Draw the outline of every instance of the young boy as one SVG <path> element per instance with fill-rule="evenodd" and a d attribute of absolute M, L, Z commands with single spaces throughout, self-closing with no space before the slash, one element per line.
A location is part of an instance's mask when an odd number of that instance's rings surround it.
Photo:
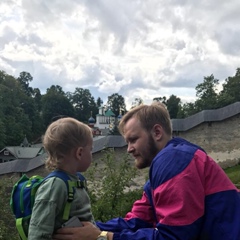
<path fill-rule="evenodd" d="M 72 118 L 62 118 L 50 124 L 43 138 L 43 145 L 48 154 L 48 157 L 46 161 L 46 168 L 52 171 L 56 170 L 65 172 L 73 182 L 78 180 L 77 172 L 83 172 L 87 170 L 91 163 L 92 157 L 92 150 L 93 142 L 91 129 L 86 125 Z M 52 239 L 52 235 L 56 229 L 60 229 L 64 222 L 63 217 L 64 207 L 67 201 L 68 191 L 65 182 L 58 177 L 51 177 L 44 181 L 39 188 L 37 192 L 30 222 L 28 237 L 29 240 Z M 89 221 L 95 224 L 90 205 L 90 200 L 85 188 L 75 188 L 74 198 L 71 204 L 69 217 L 76 216 L 78 217 L 80 221 Z"/>

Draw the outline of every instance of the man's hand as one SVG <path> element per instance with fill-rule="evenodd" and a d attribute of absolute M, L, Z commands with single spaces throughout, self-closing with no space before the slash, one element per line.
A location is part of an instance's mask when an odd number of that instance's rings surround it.
<path fill-rule="evenodd" d="M 53 240 L 96 240 L 98 236 L 101 232 L 96 226 L 89 222 L 81 222 L 83 223 L 83 227 L 67 228 L 69 227 L 62 228 L 58 230 L 57 230 L 56 234 L 53 235 Z"/>

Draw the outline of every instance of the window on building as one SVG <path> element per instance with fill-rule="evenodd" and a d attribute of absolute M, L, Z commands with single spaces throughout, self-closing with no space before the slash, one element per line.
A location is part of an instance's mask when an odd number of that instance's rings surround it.
<path fill-rule="evenodd" d="M 9 151 L 4 151 L 4 155 L 8 156 L 9 155 Z"/>

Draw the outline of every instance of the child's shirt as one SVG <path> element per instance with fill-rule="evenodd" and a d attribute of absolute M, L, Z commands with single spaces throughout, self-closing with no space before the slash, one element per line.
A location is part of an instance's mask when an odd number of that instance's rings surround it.
<path fill-rule="evenodd" d="M 51 177 L 46 180 L 39 188 L 37 192 L 29 227 L 28 240 L 37 240 L 52 239 L 52 235 L 54 231 L 60 228 L 64 222 L 63 217 L 64 208 L 67 201 L 68 194 L 68 190 L 65 182 L 61 179 L 57 177 Z M 89 196 L 85 188 L 75 188 L 74 198 L 71 204 L 71 208 L 69 217 L 76 216 L 82 221 L 89 221 L 95 224 L 93 215 L 92 215 Z M 68 174 L 71 180 L 75 181 L 79 180 L 77 176 Z"/>

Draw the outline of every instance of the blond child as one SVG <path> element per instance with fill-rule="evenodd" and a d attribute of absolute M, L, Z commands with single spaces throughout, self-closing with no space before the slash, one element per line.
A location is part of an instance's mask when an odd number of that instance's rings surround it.
<path fill-rule="evenodd" d="M 68 175 L 69 179 L 76 183 L 79 179 L 76 173 L 81 172 L 85 172 L 91 164 L 92 156 L 91 150 L 93 146 L 92 131 L 87 125 L 80 122 L 73 118 L 60 118 L 49 125 L 43 138 L 43 145 L 48 155 L 46 162 L 46 169 L 53 171 L 60 171 Z M 52 235 L 56 229 L 59 229 L 62 225 L 64 221 L 63 216 L 64 207 L 67 201 L 68 195 L 68 190 L 64 181 L 58 177 L 52 177 L 45 180 L 41 185 L 37 191 L 34 205 L 29 227 L 28 238 L 29 240 L 52 239 Z M 88 221 L 95 224 L 91 210 L 90 201 L 86 188 L 82 187 L 74 188 L 74 197 L 72 201 L 69 213 L 69 217 L 77 216 L 80 221 Z"/>

